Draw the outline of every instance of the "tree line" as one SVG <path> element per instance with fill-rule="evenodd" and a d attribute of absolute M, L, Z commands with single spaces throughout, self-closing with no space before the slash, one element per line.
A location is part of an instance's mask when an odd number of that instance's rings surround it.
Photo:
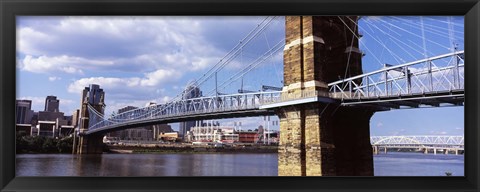
<path fill-rule="evenodd" d="M 44 137 L 40 136 L 31 136 L 26 134 L 26 132 L 21 131 L 17 133 L 16 140 L 16 153 L 72 153 L 73 143 L 73 137 L 57 138 Z"/>

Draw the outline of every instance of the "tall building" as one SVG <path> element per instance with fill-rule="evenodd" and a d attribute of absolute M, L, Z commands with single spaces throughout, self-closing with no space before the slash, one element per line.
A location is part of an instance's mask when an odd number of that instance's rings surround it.
<path fill-rule="evenodd" d="M 152 130 L 153 132 L 153 140 L 158 140 L 160 139 L 159 135 L 160 135 L 163 133 L 169 133 L 174 132 L 170 125 L 166 124 L 156 124 L 158 125 L 147 126 L 147 128 Z M 146 103 L 145 107 L 150 107 L 151 110 L 155 110 L 155 108 L 160 108 L 163 106 L 161 105 L 157 105 L 157 103 L 155 102 L 149 102 L 147 103 Z"/>
<path fill-rule="evenodd" d="M 186 87 L 182 94 L 182 98 L 184 99 L 188 99 L 200 97 L 202 96 L 202 93 L 198 87 L 195 83 L 190 82 Z M 195 121 L 188 121 L 186 122 L 181 122 L 179 125 L 179 132 L 180 138 L 184 141 L 185 141 L 187 133 L 191 128 L 195 126 Z"/>
<path fill-rule="evenodd" d="M 30 100 L 16 100 L 16 124 L 30 124 L 33 116 L 33 112 L 31 109 L 32 101 Z"/>
<path fill-rule="evenodd" d="M 130 106 L 126 106 L 117 110 L 117 114 L 123 113 L 131 110 L 138 109 L 138 107 Z"/>
<path fill-rule="evenodd" d="M 59 112 L 59 101 L 56 96 L 47 96 L 45 100 L 45 107 L 44 111 L 47 112 Z"/>
<path fill-rule="evenodd" d="M 143 127 L 133 128 L 117 131 L 111 132 L 106 135 L 109 137 L 117 137 L 121 139 L 122 140 L 133 140 L 137 141 L 144 140 L 153 140 L 154 137 L 153 132 L 151 126 L 146 126 L 148 127 Z M 130 106 L 126 106 L 117 110 L 117 114 L 120 114 L 131 110 L 138 109 L 138 107 Z"/>
<path fill-rule="evenodd" d="M 58 100 L 56 96 L 47 96 L 45 100 L 45 102 L 44 111 L 39 111 L 38 114 L 38 121 L 56 121 L 56 119 L 63 119 L 64 117 L 64 113 L 59 111 L 59 105 L 60 101 Z"/>
<path fill-rule="evenodd" d="M 133 131 L 123 130 L 119 130 L 121 131 L 116 131 L 108 133 L 107 136 L 112 137 L 117 137 L 123 140 L 130 140 L 131 132 Z M 139 108 L 138 107 L 130 106 L 126 106 L 117 110 L 117 114 L 119 114 L 135 109 Z"/>
<path fill-rule="evenodd" d="M 80 110 L 78 109 L 77 109 L 73 112 L 72 117 L 72 126 L 76 127 L 74 128 L 78 127 L 79 123 Z"/>
<path fill-rule="evenodd" d="M 45 102 L 44 111 L 34 112 L 32 110 L 32 116 L 30 120 L 34 128 L 32 130 L 32 135 L 34 132 L 38 133 L 34 135 L 50 137 L 62 137 L 67 136 L 73 131 L 73 127 L 71 125 L 73 120 L 71 116 L 64 116 L 64 113 L 59 111 L 59 106 L 60 102 L 56 96 L 46 96 Z"/>

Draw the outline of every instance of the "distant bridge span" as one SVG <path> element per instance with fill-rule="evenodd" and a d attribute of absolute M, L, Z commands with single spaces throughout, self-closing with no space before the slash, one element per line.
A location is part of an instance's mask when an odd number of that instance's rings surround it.
<path fill-rule="evenodd" d="M 399 149 L 403 148 L 410 149 L 417 149 L 422 150 L 426 153 L 431 149 L 435 154 L 437 150 L 446 150 L 445 152 L 451 151 L 455 151 L 456 155 L 460 151 L 464 151 L 464 136 L 372 136 L 370 140 L 373 148 L 374 148 L 374 153 L 378 153 L 379 148 L 384 148 L 385 152 L 387 148 L 392 148 Z"/>

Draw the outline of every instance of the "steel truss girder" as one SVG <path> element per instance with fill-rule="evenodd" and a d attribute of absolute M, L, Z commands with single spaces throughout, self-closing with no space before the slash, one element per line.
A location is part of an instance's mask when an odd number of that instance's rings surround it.
<path fill-rule="evenodd" d="M 458 51 L 452 53 L 441 55 L 399 65 L 390 66 L 383 69 L 337 81 L 328 84 L 330 97 L 341 100 L 346 105 L 350 105 L 370 103 L 375 100 L 379 103 L 384 102 L 387 100 L 395 105 L 417 107 L 417 102 L 404 102 L 410 95 L 419 98 L 423 95 L 436 95 L 439 93 L 452 92 L 461 92 L 462 96 L 458 98 L 463 99 L 464 81 L 464 60 L 462 58 L 464 51 Z M 451 104 L 458 105 L 463 103 L 462 99 Z M 443 101 L 443 98 L 436 101 Z M 446 103 L 450 103 L 447 99 Z M 427 96 L 422 96 L 427 99 Z"/>
<path fill-rule="evenodd" d="M 93 108 L 89 108 L 89 110 L 93 110 L 91 119 L 99 119 L 90 123 L 89 132 L 93 132 L 97 129 L 102 129 L 106 127 L 116 127 L 128 125 L 152 119 L 160 120 L 163 119 L 176 117 L 181 118 L 182 116 L 206 114 L 248 110 L 258 110 L 260 105 L 276 100 L 280 97 L 281 92 L 276 91 L 274 92 L 267 92 L 249 93 L 203 97 L 181 100 L 176 100 L 165 104 L 135 109 L 106 118 L 95 113 Z"/>
<path fill-rule="evenodd" d="M 372 145 L 375 146 L 398 147 L 438 147 L 455 148 L 464 149 L 464 136 L 372 136 L 370 140 Z"/>

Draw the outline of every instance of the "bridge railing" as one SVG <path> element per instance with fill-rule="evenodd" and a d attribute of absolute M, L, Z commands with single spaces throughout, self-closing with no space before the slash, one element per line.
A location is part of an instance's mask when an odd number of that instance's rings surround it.
<path fill-rule="evenodd" d="M 388 97 L 392 97 L 406 95 L 411 95 L 438 92 L 444 92 L 464 89 L 464 50 L 451 53 L 432 57 L 416 61 L 394 66 L 386 64 L 383 69 L 333 82 L 328 84 L 330 96 L 337 99 L 362 99 Z"/>
<path fill-rule="evenodd" d="M 278 103 L 290 101 L 303 99 L 307 98 L 322 97 L 329 97 L 329 93 L 327 91 L 311 90 L 302 90 L 298 89 L 300 90 L 294 90 L 296 91 L 290 93 L 286 91 L 279 92 L 279 95 L 269 100 L 265 100 L 264 105 L 276 103 Z"/>
<path fill-rule="evenodd" d="M 254 109 L 258 109 L 260 105 L 280 99 L 280 92 L 259 92 L 257 93 L 248 93 L 203 97 L 188 99 L 171 101 L 171 102 L 161 105 L 156 105 L 132 110 L 109 117 L 100 117 L 93 107 L 89 107 L 90 114 L 97 114 L 95 118 L 90 116 L 91 122 L 88 130 L 91 131 L 101 128 L 148 120 L 151 119 L 157 119 L 181 116 L 199 114 L 215 113 L 220 112 L 245 110 Z"/>

